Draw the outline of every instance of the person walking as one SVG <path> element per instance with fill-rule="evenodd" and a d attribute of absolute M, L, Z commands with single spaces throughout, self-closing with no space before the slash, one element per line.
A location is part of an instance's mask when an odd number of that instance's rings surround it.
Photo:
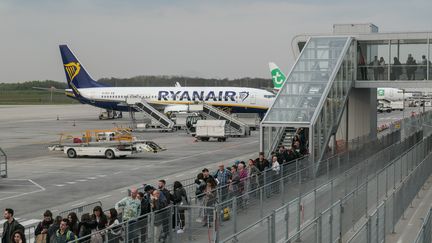
<path fill-rule="evenodd" d="M 128 221 L 129 232 L 128 239 L 133 242 L 139 242 L 139 235 L 137 229 L 136 231 L 137 223 L 136 221 L 139 216 L 141 212 L 141 201 L 137 198 L 138 192 L 136 188 L 132 188 L 131 191 L 131 195 L 128 197 L 126 197 L 121 200 L 115 204 L 115 209 L 117 210 L 122 209 L 123 211 L 123 219 L 124 221 Z"/>
<path fill-rule="evenodd" d="M 176 215 L 174 215 L 174 219 L 177 219 L 177 222 L 175 221 L 178 225 L 178 228 L 177 233 L 184 233 L 185 219 L 185 210 L 186 210 L 185 206 L 189 205 L 189 202 L 187 196 L 186 191 L 183 187 L 183 186 L 179 181 L 175 181 L 173 187 L 174 194 L 173 195 L 173 201 L 176 206 L 175 211 Z"/>
<path fill-rule="evenodd" d="M 4 217 L 5 221 L 3 224 L 2 239 L 2 243 L 12 243 L 13 241 L 13 233 L 18 230 L 24 232 L 24 228 L 14 217 L 14 210 L 10 208 L 6 208 L 4 211 Z"/>
<path fill-rule="evenodd" d="M 50 210 L 46 210 L 43 215 L 44 219 L 38 224 L 35 230 L 35 242 L 38 243 L 47 243 L 48 235 L 48 231 L 49 227 L 53 224 L 52 214 Z"/>

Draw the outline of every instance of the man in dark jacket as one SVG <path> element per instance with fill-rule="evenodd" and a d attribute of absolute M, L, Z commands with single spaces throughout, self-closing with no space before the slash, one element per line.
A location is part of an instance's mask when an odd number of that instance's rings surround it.
<path fill-rule="evenodd" d="M 60 228 L 56 231 L 55 236 L 52 243 L 68 243 L 68 242 L 76 240 L 77 238 L 69 228 L 69 220 L 65 218 L 65 219 L 62 220 L 60 224 Z"/>
<path fill-rule="evenodd" d="M 4 211 L 4 219 L 7 221 L 3 223 L 2 243 L 12 243 L 12 235 L 15 231 L 19 230 L 23 232 L 24 232 L 24 228 L 19 222 L 15 220 L 13 216 L 14 214 L 14 210 L 10 208 L 6 208 Z"/>
<path fill-rule="evenodd" d="M 158 188 L 165 198 L 167 203 L 167 204 L 171 204 L 173 200 L 172 199 L 171 193 L 170 192 L 166 187 L 166 181 L 162 179 L 158 181 Z"/>
<path fill-rule="evenodd" d="M 255 160 L 255 164 L 258 169 L 262 172 L 266 169 L 269 168 L 270 164 L 267 159 L 264 158 L 264 152 L 260 152 L 259 155 L 259 157 Z"/>

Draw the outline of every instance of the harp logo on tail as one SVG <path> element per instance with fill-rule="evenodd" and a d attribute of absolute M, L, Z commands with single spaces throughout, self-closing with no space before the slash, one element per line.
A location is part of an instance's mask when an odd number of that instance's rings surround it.
<path fill-rule="evenodd" d="M 79 63 L 77 62 L 71 62 L 67 64 L 64 64 L 64 66 L 69 78 L 69 81 L 72 82 L 75 77 L 79 74 L 81 68 Z"/>
<path fill-rule="evenodd" d="M 72 82 L 75 77 L 79 74 L 81 68 L 79 63 L 77 62 L 69 62 L 71 63 L 64 64 L 65 69 L 67 74 L 68 74 L 70 87 L 75 91 L 75 93 L 79 95 L 80 93 L 76 87 Z"/>

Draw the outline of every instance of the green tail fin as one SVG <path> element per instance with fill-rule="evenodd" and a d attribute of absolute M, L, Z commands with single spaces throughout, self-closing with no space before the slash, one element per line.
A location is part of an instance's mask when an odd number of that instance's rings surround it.
<path fill-rule="evenodd" d="M 275 63 L 271 62 L 269 64 L 269 68 L 271 73 L 273 85 L 274 85 L 274 89 L 278 89 L 277 90 L 281 88 L 286 78 L 286 77 L 284 74 Z"/>

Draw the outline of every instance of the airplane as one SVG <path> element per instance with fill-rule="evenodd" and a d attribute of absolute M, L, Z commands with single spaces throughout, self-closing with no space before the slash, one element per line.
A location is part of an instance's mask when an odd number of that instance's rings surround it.
<path fill-rule="evenodd" d="M 238 87 L 182 87 L 178 85 L 174 87 L 111 87 L 105 84 L 100 83 L 91 78 L 80 61 L 76 57 L 68 47 L 67 45 L 59 45 L 64 68 L 69 89 L 65 90 L 65 94 L 70 97 L 76 99 L 82 103 L 105 109 L 121 111 L 129 111 L 130 109 L 126 102 L 126 98 L 140 98 L 159 110 L 163 110 L 165 107 L 175 105 L 184 105 L 186 110 L 187 105 L 203 102 L 225 110 L 227 109 L 233 113 L 256 113 L 264 115 L 275 99 L 275 95 L 268 91 L 254 88 Z"/>

